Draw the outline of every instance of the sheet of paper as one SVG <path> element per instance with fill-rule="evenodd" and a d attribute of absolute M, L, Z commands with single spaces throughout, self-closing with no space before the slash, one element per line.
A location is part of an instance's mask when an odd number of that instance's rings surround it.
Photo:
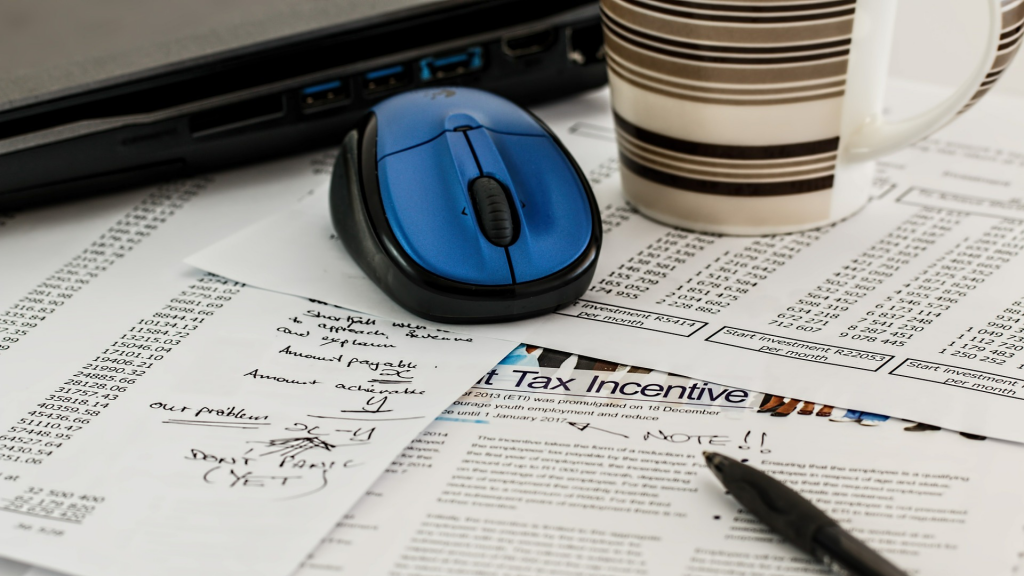
<path fill-rule="evenodd" d="M 703 464 L 702 450 L 716 450 L 762 467 L 813 500 L 852 532 L 912 574 L 1009 574 L 1017 561 L 1024 510 L 1014 485 L 1022 470 L 1020 445 L 972 438 L 877 415 L 805 403 L 536 349 L 520 349 L 469 391 L 408 446 L 383 477 L 345 517 L 304 564 L 297 576 L 318 576 L 335 573 L 404 575 L 469 573 L 484 576 L 518 573 L 655 575 L 659 574 L 773 576 L 829 573 L 824 566 L 785 543 L 731 499 Z M 683 400 L 660 398 L 662 386 L 688 390 Z"/>
<path fill-rule="evenodd" d="M 605 237 L 597 273 L 587 296 L 557 313 L 513 324 L 464 326 L 453 329 L 532 342 L 635 365 L 644 365 L 756 390 L 774 390 L 795 397 L 889 413 L 950 428 L 1024 442 L 1024 354 L 1024 295 L 1015 281 L 1024 271 L 1024 147 L 1018 141 L 1024 126 L 1019 99 L 989 98 L 940 134 L 881 163 L 877 198 L 851 219 L 826 229 L 782 236 L 743 238 L 699 234 L 663 226 L 638 215 L 622 201 L 607 94 L 598 92 L 539 110 L 585 168 L 604 207 Z M 327 188 L 322 189 L 288 213 L 254 226 L 188 259 L 195 266 L 262 287 L 312 297 L 389 317 L 413 318 L 388 300 L 360 271 L 333 235 L 326 205 Z M 894 106 L 913 111 L 915 87 L 906 84 Z"/>
<path fill-rule="evenodd" d="M 292 572 L 344 510 L 357 500 L 396 454 L 439 412 L 515 345 L 508 342 L 446 333 L 418 325 L 396 323 L 206 275 L 180 262 L 184 256 L 246 223 L 291 205 L 325 177 L 319 167 L 330 154 L 288 160 L 269 165 L 75 204 L 14 214 L 0 230 L 0 260 L 4 267 L 6 306 L 0 314 L 0 441 L 0 556 L 82 576 L 210 574 L 279 575 Z M 49 233 L 59 240 L 48 250 L 29 249 Z M 5 285 L 8 277 L 23 290 L 11 296 Z"/>
<path fill-rule="evenodd" d="M 17 402 L 6 402 L 2 409 L 4 462 L 0 462 L 0 553 L 10 558 L 81 575 L 151 574 L 278 575 L 290 572 L 345 509 L 352 505 L 408 442 L 475 379 L 509 350 L 505 342 L 473 337 L 462 338 L 432 329 L 419 329 L 214 278 L 197 277 L 179 287 L 179 292 L 109 342 L 98 342 L 93 357 L 58 381 L 41 381 Z"/>

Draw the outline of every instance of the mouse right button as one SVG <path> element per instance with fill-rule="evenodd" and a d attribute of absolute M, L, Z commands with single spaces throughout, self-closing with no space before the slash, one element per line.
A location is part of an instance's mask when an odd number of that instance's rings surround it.
<path fill-rule="evenodd" d="M 500 158 L 500 165 L 489 158 L 482 138 L 475 138 L 474 145 L 485 174 L 494 170 L 497 176 L 502 170 L 507 173 L 509 187 L 521 215 L 518 238 L 508 249 L 517 282 L 526 282 L 539 279 L 556 273 L 567 267 L 586 250 L 592 238 L 593 220 L 589 198 L 585 188 L 572 164 L 554 141 L 548 136 L 529 136 L 511 135 L 489 132 L 488 136 Z"/>

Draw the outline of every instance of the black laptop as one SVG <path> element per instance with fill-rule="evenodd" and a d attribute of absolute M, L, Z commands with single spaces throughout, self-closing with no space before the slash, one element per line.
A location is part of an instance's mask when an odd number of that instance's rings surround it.
<path fill-rule="evenodd" d="M 175 0 L 91 0 L 42 0 L 0 7 L 0 146 L 0 208 L 9 209 L 194 174 L 340 143 L 345 132 L 376 101 L 401 91 L 430 85 L 455 84 L 484 88 L 526 106 L 599 86 L 606 82 L 597 2 L 576 0 L 292 0 Z"/>

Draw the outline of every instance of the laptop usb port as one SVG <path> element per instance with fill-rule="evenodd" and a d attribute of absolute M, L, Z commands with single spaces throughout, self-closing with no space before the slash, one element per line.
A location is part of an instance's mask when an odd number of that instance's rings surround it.
<path fill-rule="evenodd" d="M 396 89 L 410 84 L 412 80 L 412 72 L 404 65 L 395 65 L 389 67 L 376 70 L 364 74 L 363 81 L 364 93 L 367 95 Z"/>
<path fill-rule="evenodd" d="M 425 82 L 433 80 L 451 78 L 478 71 L 483 68 L 483 49 L 479 46 L 474 46 L 458 52 L 436 56 L 427 57 L 420 60 L 419 65 L 420 80 Z"/>
<path fill-rule="evenodd" d="M 305 113 L 326 109 L 350 101 L 350 95 L 347 82 L 340 80 L 333 80 L 306 87 L 300 91 L 300 108 Z"/>

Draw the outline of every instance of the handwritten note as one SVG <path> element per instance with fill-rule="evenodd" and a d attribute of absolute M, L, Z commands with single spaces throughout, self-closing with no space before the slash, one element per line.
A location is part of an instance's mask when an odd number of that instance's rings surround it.
<path fill-rule="evenodd" d="M 73 575 L 289 574 L 409 440 L 462 391 L 514 347 L 511 343 L 458 336 L 413 324 L 393 322 L 204 275 L 180 262 L 184 256 L 241 226 L 289 206 L 326 178 L 318 155 L 59 206 L 0 217 L 0 532 L 0 555 Z"/>
<path fill-rule="evenodd" d="M 428 327 L 379 319 L 317 302 L 258 290 L 216 277 L 194 277 L 164 305 L 133 324 L 117 340 L 100 344 L 92 360 L 57 382 L 40 382 L 0 410 L 0 555 L 83 576 L 131 574 L 282 575 L 290 572 L 411 439 L 471 383 L 515 346 L 501 341 L 451 335 Z"/>

